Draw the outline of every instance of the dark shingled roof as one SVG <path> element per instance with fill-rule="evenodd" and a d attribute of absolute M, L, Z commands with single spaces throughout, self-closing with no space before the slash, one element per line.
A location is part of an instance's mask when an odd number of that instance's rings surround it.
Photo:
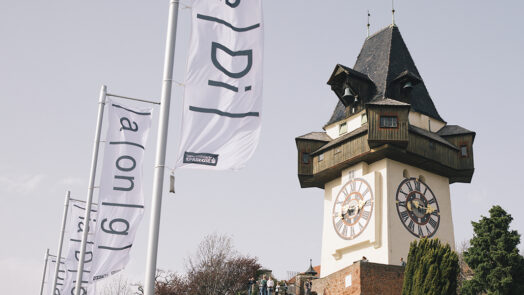
<path fill-rule="evenodd" d="M 346 141 L 353 137 L 361 135 L 362 133 L 366 133 L 368 130 L 368 126 L 369 125 L 365 124 L 360 127 L 346 134 L 331 141 L 317 150 L 311 153 L 311 155 L 314 155 L 321 152 L 326 150 L 333 146 Z"/>
<path fill-rule="evenodd" d="M 438 135 L 443 136 L 449 136 L 467 134 L 471 134 L 475 135 L 475 132 L 469 130 L 457 125 L 446 125 L 437 132 Z"/>
<path fill-rule="evenodd" d="M 303 139 L 312 140 L 323 141 L 328 142 L 332 140 L 332 138 L 328 136 L 326 132 L 312 132 L 301 136 L 297 137 L 297 139 Z"/>
<path fill-rule="evenodd" d="M 387 98 L 383 99 L 377 100 L 373 100 L 367 103 L 367 105 L 380 105 L 397 106 L 410 106 L 410 104 L 399 101 L 393 99 Z"/>
<path fill-rule="evenodd" d="M 413 132 L 431 139 L 445 145 L 457 150 L 458 150 L 458 148 L 437 134 L 415 126 L 413 125 L 409 125 L 409 131 Z"/>
<path fill-rule="evenodd" d="M 399 31 L 398 27 L 391 25 L 371 36 L 366 39 L 353 69 L 367 76 L 375 83 L 377 90 L 377 95 L 373 98 L 373 102 L 387 97 L 387 88 L 390 82 L 406 71 L 420 77 L 420 75 Z M 411 93 L 411 105 L 413 110 L 439 120 L 444 121 L 439 115 L 423 82 L 415 85 Z M 327 125 L 346 118 L 344 105 L 339 101 Z"/>

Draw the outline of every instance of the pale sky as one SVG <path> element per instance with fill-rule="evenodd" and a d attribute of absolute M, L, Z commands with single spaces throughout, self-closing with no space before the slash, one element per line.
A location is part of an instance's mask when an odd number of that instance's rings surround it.
<path fill-rule="evenodd" d="M 169 1 L 112 0 L 76 1 L 1 0 L 0 5 L 0 95 L 3 109 L 0 125 L 3 140 L 0 149 L 0 294 L 35 294 L 39 291 L 45 248 L 56 252 L 65 192 L 69 189 L 75 198 L 85 200 L 100 85 L 106 84 L 110 93 L 159 100 Z M 320 131 L 329 118 L 338 100 L 326 83 L 336 63 L 353 67 L 366 35 L 366 10 L 371 10 L 371 33 L 391 24 L 391 2 L 387 0 L 364 1 L 360 0 L 286 1 L 264 0 L 265 41 L 263 126 L 259 146 L 246 168 L 238 172 L 176 171 L 176 195 L 165 193 L 163 203 L 158 268 L 184 272 L 184 261 L 205 235 L 215 232 L 232 235 L 237 249 L 242 253 L 258 257 L 264 267 L 272 269 L 278 279 L 286 279 L 286 271 L 305 271 L 311 257 L 315 265 L 320 264 L 323 193 L 321 189 L 301 189 L 297 177 L 297 156 L 294 138 L 312 131 Z M 457 124 L 477 132 L 474 145 L 475 173 L 471 184 L 451 184 L 452 214 L 457 243 L 472 237 L 471 220 L 477 220 L 495 204 L 499 204 L 514 217 L 512 228 L 524 234 L 524 194 L 521 189 L 524 143 L 520 124 L 524 102 L 522 87 L 524 79 L 524 35 L 522 31 L 522 1 L 399 1 L 395 3 L 397 24 L 440 115 L 450 124 Z M 131 261 L 124 274 L 135 281 L 144 281 L 144 274 L 158 114 L 157 106 L 144 163 L 144 191 L 146 198 L 146 211 L 131 253 Z M 174 78 L 184 82 L 190 26 L 190 9 L 180 9 Z M 174 165 L 179 135 L 183 87 L 174 84 L 166 165 Z M 181 0 L 189 7 L 193 1 Z"/>

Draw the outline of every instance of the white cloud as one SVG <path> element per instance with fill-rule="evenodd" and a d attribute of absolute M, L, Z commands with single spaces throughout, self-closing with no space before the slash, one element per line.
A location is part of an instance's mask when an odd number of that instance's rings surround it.
<path fill-rule="evenodd" d="M 79 177 L 75 177 L 69 176 L 70 177 L 63 178 L 59 183 L 64 186 L 81 186 L 87 183 L 88 182 L 84 179 Z"/>
<path fill-rule="evenodd" d="M 0 176 L 0 191 L 7 194 L 26 195 L 35 192 L 38 188 L 42 186 L 44 181 L 47 177 L 43 174 L 36 174 L 32 175 L 26 175 L 18 176 L 14 177 Z"/>

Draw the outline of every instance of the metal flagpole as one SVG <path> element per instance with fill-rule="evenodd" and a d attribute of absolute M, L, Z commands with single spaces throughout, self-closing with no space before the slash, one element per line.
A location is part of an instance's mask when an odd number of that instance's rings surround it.
<path fill-rule="evenodd" d="M 68 190 L 66 194 L 66 198 L 65 199 L 63 216 L 62 225 L 59 241 L 58 246 L 57 258 L 57 262 L 54 275 L 53 283 L 52 287 L 53 293 L 56 288 L 60 263 L 62 258 L 61 258 L 63 242 L 67 218 L 68 209 L 70 197 L 70 191 Z"/>
<path fill-rule="evenodd" d="M 159 234 L 162 195 L 167 138 L 172 82 L 174 56 L 178 15 L 179 0 L 171 0 L 170 3 L 165 53 L 163 78 L 158 132 L 157 135 L 157 145 L 153 186 L 153 191 L 151 207 L 151 215 L 149 229 L 148 249 L 147 256 L 145 280 L 145 295 L 154 295 L 155 279 L 157 257 Z"/>
<path fill-rule="evenodd" d="M 40 293 L 40 295 L 43 295 L 44 284 L 45 282 L 45 277 L 47 269 L 47 265 L 49 256 L 49 248 L 47 248 L 45 256 L 45 261 L 43 274 L 42 279 Z"/>
<path fill-rule="evenodd" d="M 97 165 L 99 146 L 101 133 L 104 108 L 106 99 L 107 87 L 103 85 L 100 92 L 98 113 L 93 150 L 89 183 L 86 204 L 84 222 L 84 226 L 82 234 L 82 241 L 81 243 L 79 261 L 77 271 L 77 275 L 75 287 L 75 295 L 80 295 L 84 264 L 86 247 L 89 229 L 90 217 L 94 186 Z"/>

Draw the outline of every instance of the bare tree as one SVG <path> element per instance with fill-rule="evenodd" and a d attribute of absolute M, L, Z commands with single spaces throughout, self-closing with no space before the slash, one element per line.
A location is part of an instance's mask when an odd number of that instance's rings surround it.
<path fill-rule="evenodd" d="M 103 282 L 102 287 L 102 291 L 97 294 L 104 295 L 132 295 L 136 294 L 132 289 L 132 285 L 127 278 L 125 278 L 122 274 L 118 274 L 106 279 L 108 282 Z"/>
<path fill-rule="evenodd" d="M 458 255 L 459 261 L 459 267 L 460 269 L 457 281 L 458 288 L 457 289 L 458 293 L 461 294 L 461 291 L 463 283 L 471 278 L 473 274 L 473 272 L 471 269 L 464 260 L 464 252 L 470 247 L 469 242 L 468 240 L 464 240 L 461 242 L 456 247 L 456 251 Z"/>
<path fill-rule="evenodd" d="M 225 235 L 213 234 L 205 237 L 198 247 L 197 253 L 193 256 L 188 258 L 187 269 L 187 286 L 188 294 L 200 294 L 204 295 L 211 294 L 224 295 L 235 294 L 239 292 L 247 290 L 248 281 L 250 277 L 254 277 L 256 272 L 260 267 L 256 258 L 241 255 L 234 249 L 231 237 Z"/>

